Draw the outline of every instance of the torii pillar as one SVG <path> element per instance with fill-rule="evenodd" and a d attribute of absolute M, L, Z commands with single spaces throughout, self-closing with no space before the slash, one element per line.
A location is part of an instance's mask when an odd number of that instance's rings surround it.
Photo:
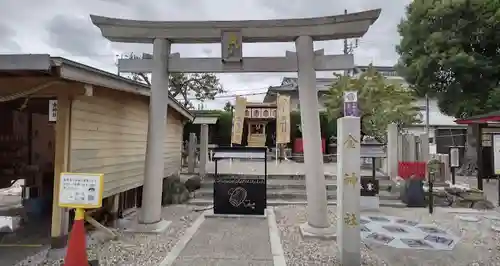
<path fill-rule="evenodd" d="M 318 105 L 319 107 L 316 83 L 316 75 L 314 65 L 314 59 L 315 57 L 312 38 L 308 36 L 300 36 L 295 41 L 298 70 L 298 85 L 299 95 L 302 130 L 304 143 L 303 142 L 306 182 L 307 204 L 307 223 L 300 226 L 301 232 L 303 236 L 330 238 L 335 237 L 335 230 L 330 224 L 328 219 L 327 202 L 327 195 L 324 171 L 323 160 L 321 152 L 321 140 L 319 114 Z"/>
<path fill-rule="evenodd" d="M 162 181 L 164 177 L 164 141 L 166 133 L 166 125 L 168 96 L 169 79 L 168 66 L 171 44 L 167 39 L 154 39 L 153 46 L 153 66 L 151 88 L 151 93 L 149 107 L 149 117 L 147 137 L 147 143 L 145 163 L 145 172 L 142 197 L 142 206 L 139 217 L 139 222 L 141 225 L 138 231 L 147 231 L 160 232 L 166 230 L 170 222 L 166 221 L 162 219 Z"/>

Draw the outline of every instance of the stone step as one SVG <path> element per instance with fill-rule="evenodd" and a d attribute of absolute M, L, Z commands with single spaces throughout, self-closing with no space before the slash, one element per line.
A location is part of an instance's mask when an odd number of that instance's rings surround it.
<path fill-rule="evenodd" d="M 270 206 L 296 205 L 307 205 L 307 201 L 303 200 L 292 200 L 272 199 L 267 199 L 267 205 Z M 198 197 L 189 200 L 188 204 L 196 206 L 208 206 L 213 205 L 213 198 L 198 198 Z M 386 207 L 405 208 L 407 204 L 405 204 L 399 200 L 384 200 L 380 199 L 380 207 Z M 337 205 L 337 200 L 328 200 L 328 205 Z"/>
<path fill-rule="evenodd" d="M 305 175 L 303 174 L 268 174 L 267 178 L 270 180 L 274 179 L 279 180 L 305 180 Z M 257 174 L 251 174 L 253 175 L 245 174 L 227 174 L 223 173 L 225 174 L 219 174 L 220 179 L 221 178 L 236 177 L 250 177 L 254 176 L 256 177 L 260 176 L 264 176 L 263 175 Z M 375 179 L 382 180 L 390 180 L 390 177 L 386 175 L 377 174 Z M 213 180 L 215 176 L 213 173 L 207 173 L 205 177 L 203 178 L 206 180 Z M 336 180 L 336 175 L 333 175 L 325 174 L 325 179 L 328 180 Z M 370 174 L 364 173 L 363 172 L 362 177 L 372 177 L 371 172 Z"/>
<path fill-rule="evenodd" d="M 306 200 L 307 198 L 305 190 L 301 189 L 282 189 L 278 190 L 267 190 L 267 199 L 269 200 L 273 199 L 292 200 Z M 213 198 L 213 188 L 201 188 L 195 192 L 194 195 L 195 198 L 204 198 L 209 199 Z M 399 197 L 399 195 L 385 191 L 380 191 L 379 196 L 380 199 L 389 200 L 397 200 Z M 327 200 L 335 200 L 337 197 L 337 190 L 327 190 Z"/>
<path fill-rule="evenodd" d="M 306 183 L 305 180 L 290 180 L 270 179 L 267 183 L 267 189 L 271 191 L 273 190 L 290 189 L 299 189 L 305 191 L 306 187 Z M 380 190 L 387 190 L 394 183 L 390 180 L 379 180 Z M 327 180 L 326 185 L 327 190 L 337 190 L 337 180 Z M 204 180 L 201 185 L 202 188 L 213 188 L 213 180 Z"/>

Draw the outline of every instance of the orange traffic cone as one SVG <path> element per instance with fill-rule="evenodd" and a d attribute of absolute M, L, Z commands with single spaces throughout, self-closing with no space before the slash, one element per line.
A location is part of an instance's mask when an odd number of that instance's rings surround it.
<path fill-rule="evenodd" d="M 86 238 L 84 224 L 84 209 L 75 209 L 75 217 L 72 229 L 69 237 L 66 256 L 64 262 L 64 266 L 88 266 L 89 264 L 87 256 L 86 245 Z"/>

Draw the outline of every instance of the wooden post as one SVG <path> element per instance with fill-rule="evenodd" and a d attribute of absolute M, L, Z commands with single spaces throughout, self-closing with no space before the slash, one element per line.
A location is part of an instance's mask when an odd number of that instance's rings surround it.
<path fill-rule="evenodd" d="M 57 119 L 55 129 L 55 149 L 54 172 L 54 183 L 52 209 L 51 232 L 51 248 L 64 248 L 66 244 L 65 237 L 68 232 L 69 223 L 68 210 L 59 207 L 58 203 L 60 176 L 62 172 L 68 171 L 69 165 L 70 134 L 71 102 L 69 95 L 63 94 L 57 97 L 58 102 Z"/>

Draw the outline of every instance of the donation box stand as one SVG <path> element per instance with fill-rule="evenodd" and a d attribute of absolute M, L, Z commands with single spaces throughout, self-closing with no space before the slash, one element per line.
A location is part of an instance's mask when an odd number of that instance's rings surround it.
<path fill-rule="evenodd" d="M 213 158 L 215 165 L 215 171 L 214 190 L 213 194 L 214 200 L 214 214 L 260 215 L 264 215 L 267 203 L 267 148 L 263 147 L 218 147 L 214 149 Z M 232 160 L 237 159 L 245 161 L 263 161 L 264 175 L 257 175 L 249 173 L 243 174 L 228 174 L 220 175 L 218 172 L 218 165 L 221 160 Z M 236 172 L 240 170 L 236 165 L 231 163 L 230 166 Z"/>

